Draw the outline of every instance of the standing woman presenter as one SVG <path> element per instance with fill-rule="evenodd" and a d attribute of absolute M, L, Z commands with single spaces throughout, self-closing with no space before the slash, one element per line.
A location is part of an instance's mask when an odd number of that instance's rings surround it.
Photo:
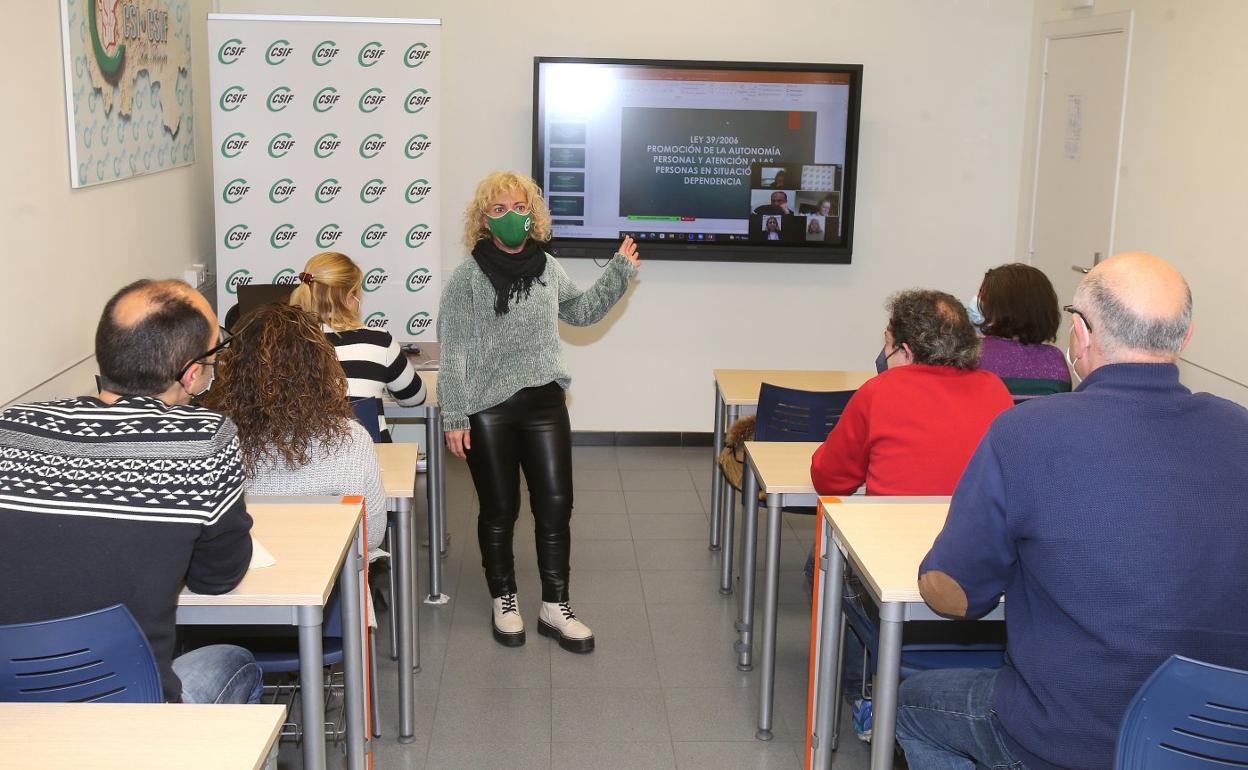
<path fill-rule="evenodd" d="M 570 523 L 573 500 L 571 433 L 564 393 L 571 383 L 560 350 L 558 321 L 586 327 L 602 319 L 625 292 L 640 263 L 635 243 L 626 237 L 598 280 L 585 292 L 573 284 L 559 263 L 544 250 L 551 237 L 551 216 L 533 179 L 511 172 L 495 172 L 480 182 L 465 214 L 464 243 L 471 253 L 450 276 L 443 290 L 438 326 L 442 359 L 438 387 L 447 447 L 453 455 L 467 460 L 479 501 L 478 534 L 486 580 L 493 601 L 492 624 L 494 638 L 506 647 L 523 645 L 526 631 L 518 607 L 512 541 L 520 504 L 519 472 L 523 468 L 535 522 L 536 552 L 543 592 L 538 630 L 574 653 L 594 650 L 593 632 L 571 611 L 569 592 Z"/>

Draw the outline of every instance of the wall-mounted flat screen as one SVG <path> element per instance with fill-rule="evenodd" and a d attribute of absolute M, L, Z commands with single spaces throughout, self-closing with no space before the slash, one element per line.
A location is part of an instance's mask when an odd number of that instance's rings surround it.
<path fill-rule="evenodd" d="M 542 187 L 552 213 L 554 244 L 561 256 L 599 256 L 609 253 L 625 234 L 637 239 L 644 258 L 680 260 L 850 263 L 852 252 L 858 131 L 862 65 L 583 59 L 539 57 L 535 59 L 534 176 Z"/>

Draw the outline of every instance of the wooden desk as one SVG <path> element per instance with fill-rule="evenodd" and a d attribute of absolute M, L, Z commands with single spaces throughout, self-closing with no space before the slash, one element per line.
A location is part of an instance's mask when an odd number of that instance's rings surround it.
<path fill-rule="evenodd" d="M 412 407 L 401 406 L 389 399 L 384 400 L 384 415 L 388 418 L 414 418 L 426 420 L 427 444 L 427 481 L 428 517 L 430 540 L 429 557 L 429 594 L 425 601 L 430 604 L 446 604 L 450 597 L 441 592 L 442 572 L 441 557 L 446 556 L 445 463 L 446 452 L 440 410 L 437 399 L 437 385 L 438 371 L 421 371 L 420 375 L 426 387 L 427 397 L 423 404 Z M 416 476 L 414 471 L 413 486 L 415 490 Z"/>
<path fill-rule="evenodd" d="M 871 767 L 875 770 L 892 768 L 902 640 L 902 623 L 911 620 L 943 620 L 924 603 L 917 585 L 918 567 L 945 523 L 949 502 L 939 503 L 882 504 L 865 506 L 826 502 L 821 505 L 820 539 L 826 560 L 821 560 L 814 624 L 818 631 L 811 657 L 812 683 L 816 696 L 811 717 L 815 736 L 824 736 L 817 743 L 812 767 L 826 768 L 831 766 L 831 753 L 835 748 L 835 704 L 839 696 L 840 683 L 836 674 L 841 655 L 841 587 L 848 560 L 881 612 L 876 676 L 874 682 L 873 731 Z M 998 620 L 1004 617 L 1001 605 L 983 619 Z"/>
<path fill-rule="evenodd" d="M 259 770 L 278 736 L 286 708 L 278 705 L 249 705 L 0 703 L 0 769 L 77 770 L 84 767 L 94 770 Z"/>
<path fill-rule="evenodd" d="M 323 610 L 335 583 L 339 581 L 342 608 L 348 756 L 350 770 L 363 770 L 365 761 L 363 637 L 360 591 L 363 564 L 362 505 L 338 503 L 310 504 L 282 503 L 274 504 L 252 503 L 247 507 L 254 519 L 253 534 L 277 560 L 274 566 L 251 570 L 231 593 L 213 596 L 196 594 L 184 589 L 178 600 L 177 623 L 191 625 L 294 625 L 299 627 L 300 678 L 304 729 L 304 768 L 323 770 L 326 764 L 324 725 L 322 626 Z"/>
<path fill-rule="evenodd" d="M 765 382 L 788 388 L 816 391 L 834 391 L 855 390 L 877 374 L 870 371 L 715 369 L 713 373 L 715 381 L 715 393 L 712 468 L 712 499 L 709 538 L 711 551 L 721 548 L 721 533 L 733 504 L 732 498 L 735 492 L 723 477 L 718 465 L 718 458 L 723 448 L 724 433 L 741 415 L 741 409 L 756 406 L 761 383 Z"/>
<path fill-rule="evenodd" d="M 394 562 L 392 569 L 395 590 L 392 635 L 397 653 L 400 712 L 399 743 L 414 742 L 414 692 L 412 673 L 420 670 L 419 639 L 419 619 L 414 600 L 417 550 L 414 543 L 413 506 L 415 500 L 419 445 L 415 443 L 380 443 L 374 445 L 381 468 L 386 497 L 395 501 Z M 430 560 L 438 561 L 434 540 L 430 538 Z"/>
<path fill-rule="evenodd" d="M 440 343 L 436 341 L 416 342 L 419 349 L 418 353 L 407 352 L 406 355 L 413 368 L 422 373 L 426 371 L 437 371 L 440 367 Z"/>
<path fill-rule="evenodd" d="M 820 442 L 761 442 L 747 441 L 741 493 L 745 506 L 740 560 L 742 589 L 740 597 L 738 622 L 739 640 L 736 646 L 739 670 L 748 671 L 752 668 L 753 630 L 759 496 L 760 489 L 766 496 L 768 540 L 764 571 L 764 601 L 762 647 L 762 668 L 757 739 L 770 741 L 773 714 L 776 629 L 778 609 L 782 507 L 796 505 L 816 505 L 817 499 L 810 475 L 811 458 Z M 730 509 L 724 525 L 724 551 L 721 559 L 730 587 L 734 517 Z"/>

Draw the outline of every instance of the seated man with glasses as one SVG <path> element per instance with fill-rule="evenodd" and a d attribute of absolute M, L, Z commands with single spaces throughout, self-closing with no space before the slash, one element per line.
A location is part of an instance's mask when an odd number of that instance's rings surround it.
<path fill-rule="evenodd" d="M 229 592 L 243 579 L 251 558 L 250 519 L 243 497 L 243 475 L 235 427 L 225 416 L 189 404 L 212 384 L 215 356 L 227 343 L 204 296 L 180 281 L 139 281 L 125 287 L 108 301 L 97 328 L 95 347 L 100 395 L 12 406 L 0 413 L 0 523 L 5 545 L 0 564 L 0 624 L 34 622 L 87 612 L 123 602 L 146 634 L 159 670 L 167 702 L 259 702 L 262 675 L 248 650 L 217 644 L 174 657 L 176 600 L 182 585 L 205 595 Z"/>
<path fill-rule="evenodd" d="M 994 608 L 1004 593 L 1008 639 L 1004 666 L 998 671 L 945 670 L 918 673 L 900 686 L 897 735 L 912 768 L 1099 768 L 1112 766 L 1121 720 L 1134 693 L 1169 655 L 1178 654 L 1224 666 L 1248 669 L 1248 409 L 1208 393 L 1193 393 L 1181 383 L 1177 360 L 1192 335 L 1192 295 L 1180 272 L 1156 256 L 1134 253 L 1115 256 L 1092 268 L 1075 291 L 1067 358 L 1081 384 L 1071 393 L 1032 400 L 1010 410 L 993 423 L 958 484 L 944 527 L 918 570 L 918 587 L 930 607 L 947 616 L 977 618 Z"/>

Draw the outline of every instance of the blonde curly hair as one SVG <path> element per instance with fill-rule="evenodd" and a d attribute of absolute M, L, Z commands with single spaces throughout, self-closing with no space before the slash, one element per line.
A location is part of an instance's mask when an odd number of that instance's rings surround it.
<path fill-rule="evenodd" d="M 536 241 L 545 242 L 551 240 L 551 217 L 540 188 L 531 177 L 508 171 L 495 171 L 487 176 L 478 184 L 473 197 L 464 213 L 464 227 L 463 244 L 470 252 L 479 240 L 491 238 L 490 231 L 484 220 L 488 206 L 497 197 L 506 193 L 521 193 L 528 202 L 533 218 L 533 225 L 528 236 Z"/>

